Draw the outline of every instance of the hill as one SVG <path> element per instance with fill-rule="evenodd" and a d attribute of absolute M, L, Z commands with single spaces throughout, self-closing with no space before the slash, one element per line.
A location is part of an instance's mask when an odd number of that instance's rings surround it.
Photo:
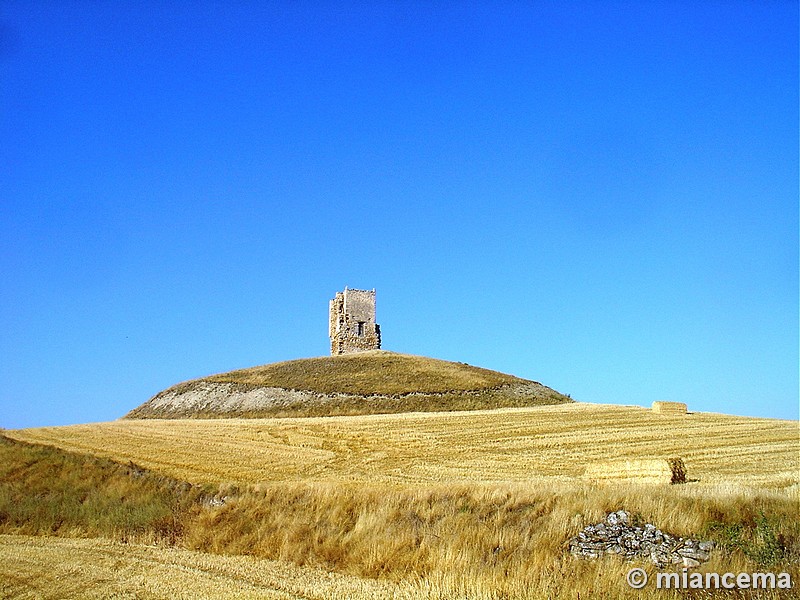
<path fill-rule="evenodd" d="M 265 417 L 348 415 L 421 411 L 467 410 L 566 403 L 571 399 L 537 382 L 466 364 L 379 350 L 353 354 L 294 360 L 223 373 L 181 383 L 166 389 L 126 415 L 126 418 Z"/>

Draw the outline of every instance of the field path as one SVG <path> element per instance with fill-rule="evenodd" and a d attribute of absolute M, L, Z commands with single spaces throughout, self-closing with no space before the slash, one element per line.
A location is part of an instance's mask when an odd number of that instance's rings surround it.
<path fill-rule="evenodd" d="M 87 599 L 206 599 L 313 600 L 345 598 L 399 599 L 409 597 L 393 584 L 245 556 L 223 556 L 178 549 L 119 543 L 101 539 L 81 539 L 0 535 L 0 597 L 11 600 L 34 599 L 82 600 Z"/>

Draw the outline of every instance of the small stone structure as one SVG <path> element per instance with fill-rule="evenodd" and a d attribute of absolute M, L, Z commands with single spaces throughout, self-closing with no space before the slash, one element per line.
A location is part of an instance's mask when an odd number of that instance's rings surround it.
<path fill-rule="evenodd" d="M 370 350 L 380 349 L 381 344 L 380 326 L 375 322 L 376 308 L 376 290 L 358 290 L 345 288 L 344 292 L 337 292 L 335 298 L 330 301 L 329 334 L 331 342 L 331 355 L 339 355 Z"/>
<path fill-rule="evenodd" d="M 679 402 L 663 401 L 654 401 L 652 405 L 652 412 L 660 414 L 683 415 L 687 414 L 687 404 Z"/>
<path fill-rule="evenodd" d="M 573 556 L 592 559 L 600 557 L 605 554 L 618 555 L 628 560 L 640 559 L 648 560 L 658 567 L 663 568 L 671 564 L 690 568 L 699 566 L 701 562 L 707 561 L 714 546 L 712 542 L 681 538 L 664 532 L 651 524 L 646 524 L 642 527 L 634 526 L 631 522 L 631 516 L 626 510 L 609 513 L 603 522 L 586 526 L 578 535 L 569 541 L 569 551 Z"/>

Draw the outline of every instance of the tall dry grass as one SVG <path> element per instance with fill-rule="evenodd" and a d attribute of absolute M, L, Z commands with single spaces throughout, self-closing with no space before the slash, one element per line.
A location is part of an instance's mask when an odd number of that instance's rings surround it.
<path fill-rule="evenodd" d="M 798 523 L 797 494 L 760 492 L 716 493 L 700 492 L 690 486 L 590 485 L 564 484 L 538 485 L 454 485 L 430 487 L 311 484 L 281 484 L 245 490 L 218 509 L 198 512 L 186 530 L 186 546 L 213 553 L 248 554 L 363 576 L 402 581 L 416 580 L 419 586 L 433 586 L 448 597 L 462 593 L 471 598 L 576 598 L 578 593 L 625 594 L 624 575 L 632 565 L 613 559 L 586 561 L 567 555 L 566 542 L 587 524 L 602 520 L 607 512 L 623 508 L 632 512 L 636 521 L 652 523 L 678 536 L 712 538 L 719 547 L 702 571 L 751 572 L 771 568 L 791 571 L 795 578 L 800 574 L 800 527 Z M 780 543 L 772 554 L 764 551 L 764 527 Z M 747 543 L 732 546 L 727 534 L 736 527 Z"/>

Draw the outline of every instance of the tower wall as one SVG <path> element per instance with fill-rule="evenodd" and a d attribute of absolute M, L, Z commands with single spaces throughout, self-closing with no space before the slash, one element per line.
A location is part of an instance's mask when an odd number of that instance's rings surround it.
<path fill-rule="evenodd" d="M 343 292 L 337 292 L 335 297 L 330 301 L 329 334 L 331 341 L 331 355 L 338 355 L 381 348 L 380 328 L 376 321 L 376 290 L 354 290 L 346 288 Z"/>

